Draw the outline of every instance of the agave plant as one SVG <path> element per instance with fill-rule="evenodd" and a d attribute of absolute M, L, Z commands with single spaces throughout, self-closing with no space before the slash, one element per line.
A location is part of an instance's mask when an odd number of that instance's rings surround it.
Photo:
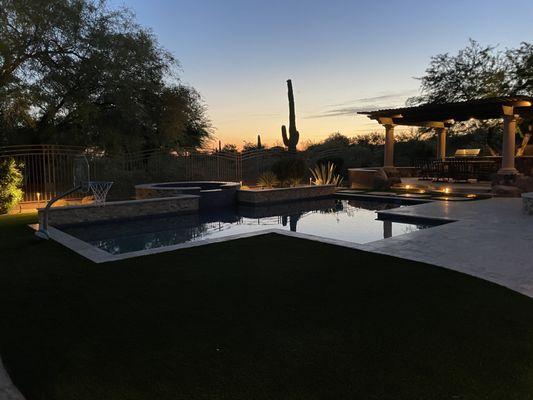
<path fill-rule="evenodd" d="M 313 183 L 316 185 L 320 185 L 333 184 L 339 187 L 344 179 L 338 174 L 335 174 L 335 165 L 331 161 L 326 164 L 320 164 L 316 165 L 313 169 L 310 169 L 313 177 Z"/>
<path fill-rule="evenodd" d="M 256 184 L 260 187 L 267 188 L 271 188 L 279 184 L 279 181 L 276 175 L 271 171 L 267 171 L 260 176 Z"/>

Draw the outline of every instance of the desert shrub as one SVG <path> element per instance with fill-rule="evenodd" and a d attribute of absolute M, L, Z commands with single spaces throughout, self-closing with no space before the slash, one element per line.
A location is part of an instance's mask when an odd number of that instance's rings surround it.
<path fill-rule="evenodd" d="M 276 175 L 271 171 L 267 171 L 260 176 L 257 182 L 257 186 L 262 187 L 271 188 L 279 184 L 279 181 Z"/>
<path fill-rule="evenodd" d="M 302 179 L 298 177 L 292 177 L 291 179 L 290 177 L 286 184 L 291 187 L 295 187 L 299 185 L 301 183 Z"/>
<path fill-rule="evenodd" d="M 335 173 L 335 166 L 331 161 L 326 164 L 320 164 L 316 165 L 313 169 L 310 169 L 313 177 L 313 183 L 317 185 L 326 185 L 333 184 L 337 186 L 340 186 L 343 180 L 343 179 L 340 175 Z"/>
<path fill-rule="evenodd" d="M 325 157 L 319 159 L 316 164 L 319 165 L 325 164 L 326 165 L 330 163 L 334 165 L 335 172 L 340 174 L 343 170 L 345 159 L 342 157 Z"/>
<path fill-rule="evenodd" d="M 276 162 L 272 166 L 272 171 L 283 185 L 294 183 L 296 180 L 301 181 L 304 177 L 307 171 L 307 166 L 304 160 L 298 157 L 293 158 L 288 158 L 282 159 Z"/>
<path fill-rule="evenodd" d="M 23 177 L 20 171 L 21 165 L 17 165 L 14 159 L 7 159 L 0 161 L 0 214 L 6 213 L 18 204 L 23 199 L 23 192 L 21 188 L 23 180 Z"/>

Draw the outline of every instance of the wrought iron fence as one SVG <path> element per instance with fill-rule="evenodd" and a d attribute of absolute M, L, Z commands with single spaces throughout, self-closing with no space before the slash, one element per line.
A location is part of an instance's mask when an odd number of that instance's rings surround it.
<path fill-rule="evenodd" d="M 127 198 L 133 196 L 134 185 L 142 183 L 172 181 L 212 180 L 227 181 L 241 181 L 247 184 L 254 184 L 261 174 L 269 170 L 275 162 L 285 157 L 291 157 L 295 155 L 279 148 L 250 150 L 242 152 L 201 151 L 194 149 L 182 149 L 175 151 L 156 149 L 120 154 L 109 154 L 81 147 L 56 145 L 20 145 L 14 146 L 0 147 L 0 159 L 13 158 L 22 168 L 23 178 L 24 201 L 40 201 L 48 200 L 72 187 L 73 183 L 73 164 L 76 156 L 83 154 L 87 157 L 90 167 L 90 177 L 94 180 L 107 180 L 115 182 L 110 193 L 110 198 Z M 302 157 L 310 167 L 322 160 L 338 156 L 342 149 L 332 148 L 318 151 L 299 152 L 297 156 Z"/>
<path fill-rule="evenodd" d="M 0 147 L 0 160 L 7 158 L 13 158 L 21 168 L 23 176 L 24 201 L 31 201 L 48 200 L 57 193 L 61 192 L 72 186 L 72 173 L 74 156 L 81 153 L 83 149 L 70 146 L 32 145 Z"/>

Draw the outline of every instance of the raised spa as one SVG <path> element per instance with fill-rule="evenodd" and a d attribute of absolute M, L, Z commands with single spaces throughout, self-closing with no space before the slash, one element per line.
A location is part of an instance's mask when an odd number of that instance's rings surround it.
<path fill-rule="evenodd" d="M 196 195 L 200 196 L 200 209 L 228 207 L 236 205 L 237 191 L 241 187 L 240 183 L 236 182 L 206 181 L 188 181 L 186 182 L 172 182 L 143 184 L 135 185 L 136 199 L 143 199 L 169 197 L 173 197 L 184 194 Z"/>

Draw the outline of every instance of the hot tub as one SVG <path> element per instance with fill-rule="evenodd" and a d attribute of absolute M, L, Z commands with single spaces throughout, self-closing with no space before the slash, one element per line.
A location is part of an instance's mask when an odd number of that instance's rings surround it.
<path fill-rule="evenodd" d="M 237 191 L 240 187 L 240 183 L 236 182 L 206 181 L 185 181 L 181 182 L 172 182 L 141 184 L 135 186 L 136 198 L 141 199 L 170 197 L 174 197 L 177 195 L 188 194 L 200 196 L 200 209 L 219 208 L 235 206 L 237 199 Z"/>

